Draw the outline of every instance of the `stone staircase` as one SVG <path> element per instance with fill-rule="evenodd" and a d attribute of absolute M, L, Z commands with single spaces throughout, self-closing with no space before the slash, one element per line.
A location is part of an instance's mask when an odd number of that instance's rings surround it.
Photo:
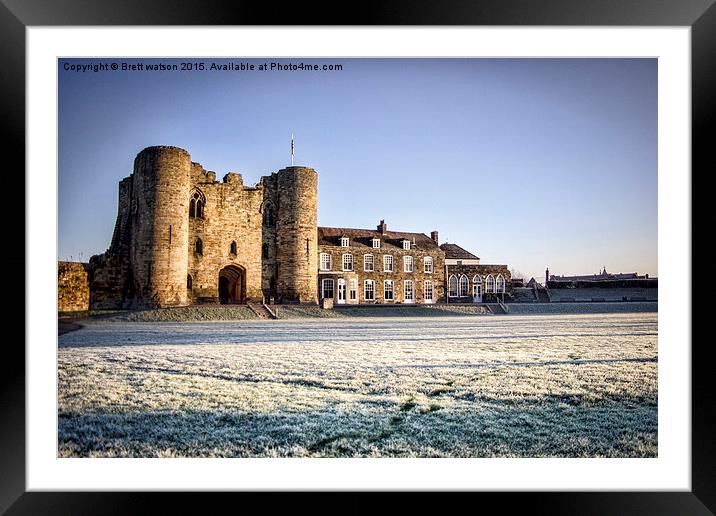
<path fill-rule="evenodd" d="M 538 301 L 538 298 L 535 289 L 527 287 L 517 287 L 513 288 L 512 295 L 513 293 L 513 298 L 512 302 L 517 303 L 533 303 Z"/>
<path fill-rule="evenodd" d="M 268 306 L 262 303 L 250 302 L 246 302 L 249 309 L 261 319 L 275 319 L 277 318 L 274 312 L 270 310 Z"/>
<path fill-rule="evenodd" d="M 508 313 L 505 306 L 503 304 L 499 303 L 486 303 L 485 305 L 490 311 L 492 313 L 496 315 L 503 315 Z"/>
<path fill-rule="evenodd" d="M 539 288 L 535 290 L 535 293 L 537 297 L 537 301 L 543 303 L 547 303 L 552 302 L 550 298 L 549 293 L 546 289 L 543 288 L 539 289 Z"/>

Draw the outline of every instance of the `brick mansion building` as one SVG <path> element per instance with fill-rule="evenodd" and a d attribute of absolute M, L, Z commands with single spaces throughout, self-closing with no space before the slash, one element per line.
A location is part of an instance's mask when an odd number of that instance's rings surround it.
<path fill-rule="evenodd" d="M 143 149 L 136 157 L 132 174 L 120 181 L 118 212 L 111 244 L 105 253 L 92 257 L 85 267 L 89 289 L 89 308 L 99 309 L 183 306 L 198 303 L 244 303 L 248 301 L 279 303 L 321 303 L 328 298 L 335 304 L 450 303 L 481 302 L 485 297 L 510 291 L 510 273 L 506 265 L 483 265 L 478 257 L 454 244 L 439 243 L 437 230 L 427 234 L 389 230 L 384 220 L 373 230 L 317 226 L 318 175 L 312 168 L 292 166 L 263 177 L 253 186 L 244 185 L 241 174 L 229 172 L 218 182 L 216 174 L 191 161 L 188 151 L 175 147 L 160 146 Z"/>

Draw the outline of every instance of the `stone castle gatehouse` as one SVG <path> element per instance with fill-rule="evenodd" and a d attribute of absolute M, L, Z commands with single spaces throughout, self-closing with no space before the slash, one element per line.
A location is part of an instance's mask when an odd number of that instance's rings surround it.
<path fill-rule="evenodd" d="M 376 230 L 317 227 L 318 174 L 312 168 L 292 166 L 263 177 L 253 186 L 244 185 L 241 174 L 229 172 L 218 182 L 215 173 L 192 161 L 187 151 L 170 145 L 144 148 L 136 157 L 132 174 L 120 181 L 118 212 L 110 247 L 105 253 L 91 257 L 87 271 L 89 286 L 89 307 L 93 309 L 132 308 L 183 306 L 198 303 L 244 303 L 248 301 L 282 303 L 315 303 L 331 298 L 336 304 L 377 303 L 433 303 L 446 301 L 446 252 L 439 244 L 436 230 L 430 234 L 389 231 L 383 220 Z M 482 266 L 505 279 L 501 288 L 509 288 L 509 272 L 506 265 L 471 266 L 473 277 Z"/>

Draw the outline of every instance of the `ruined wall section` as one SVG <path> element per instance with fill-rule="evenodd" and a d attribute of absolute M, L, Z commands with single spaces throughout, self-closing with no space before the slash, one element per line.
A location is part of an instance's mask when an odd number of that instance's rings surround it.
<path fill-rule="evenodd" d="M 131 175 L 119 181 L 118 211 L 110 247 L 105 253 L 91 257 L 87 267 L 88 279 L 90 287 L 89 307 L 93 309 L 120 309 L 124 307 L 126 302 L 130 284 L 128 280 L 130 272 L 129 259 L 132 225 L 130 211 L 133 179 Z"/>
<path fill-rule="evenodd" d="M 131 234 L 130 215 L 130 207 L 132 195 L 132 177 L 128 176 L 119 182 L 118 212 L 111 242 L 108 252 L 115 254 L 128 254 Z"/>
<path fill-rule="evenodd" d="M 131 305 L 130 298 L 132 294 L 131 285 L 131 269 L 129 265 L 128 255 L 114 254 L 108 251 L 100 255 L 92 256 L 89 261 L 88 270 L 90 289 L 89 309 L 119 309 L 126 308 Z"/>
<path fill-rule="evenodd" d="M 276 232 L 277 260 L 277 286 L 279 301 L 288 302 L 304 302 L 317 303 L 317 291 L 318 248 L 317 241 L 317 174 L 314 169 L 303 167 L 288 167 L 277 172 L 277 227 Z"/>
<path fill-rule="evenodd" d="M 58 312 L 68 312 L 85 311 L 89 309 L 90 291 L 88 272 L 88 264 L 76 262 L 66 262 L 60 261 L 58 264 Z"/>
<path fill-rule="evenodd" d="M 262 301 L 263 297 L 261 256 L 262 236 L 262 218 L 260 212 L 263 200 L 263 188 L 260 184 L 255 187 L 246 187 L 240 174 L 231 172 L 225 175 L 222 182 L 215 181 L 215 172 L 205 171 L 199 164 L 193 163 L 192 167 L 190 191 L 186 201 L 197 191 L 205 202 L 203 217 L 189 218 L 188 207 L 185 213 L 189 226 L 189 233 L 187 253 L 188 273 L 191 277 L 190 300 L 194 302 L 219 302 L 219 273 L 222 268 L 233 265 L 243 271 L 246 285 L 245 293 L 248 300 Z M 197 252 L 197 239 L 201 239 L 201 253 Z M 232 253 L 231 242 L 236 242 L 236 254 Z M 184 286 L 188 287 L 188 278 L 184 277 Z"/>

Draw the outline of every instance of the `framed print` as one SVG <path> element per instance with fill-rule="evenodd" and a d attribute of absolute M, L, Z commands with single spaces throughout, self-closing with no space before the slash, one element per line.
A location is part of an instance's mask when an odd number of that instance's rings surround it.
<path fill-rule="evenodd" d="M 22 267 L 25 281 L 25 352 L 10 353 L 4 367 L 1 508 L 9 514 L 127 512 L 157 497 L 170 505 L 187 500 L 150 491 L 311 491 L 466 491 L 551 512 L 710 514 L 715 510 L 712 399 L 704 345 L 692 340 L 691 169 L 705 166 L 708 127 L 713 126 L 716 14 L 712 2 L 630 3 L 612 6 L 499 2 L 362 6 L 347 26 L 309 6 L 277 12 L 242 5 L 178 6 L 160 2 L 130 7 L 3 1 L 1 12 L 6 156 L 18 159 L 10 169 L 23 170 L 26 206 L 6 210 L 25 214 L 22 239 L 10 234 L 14 281 Z M 54 313 L 91 315 L 91 323 L 73 316 L 54 320 Z M 7 198 L 23 199 L 15 184 Z"/>

